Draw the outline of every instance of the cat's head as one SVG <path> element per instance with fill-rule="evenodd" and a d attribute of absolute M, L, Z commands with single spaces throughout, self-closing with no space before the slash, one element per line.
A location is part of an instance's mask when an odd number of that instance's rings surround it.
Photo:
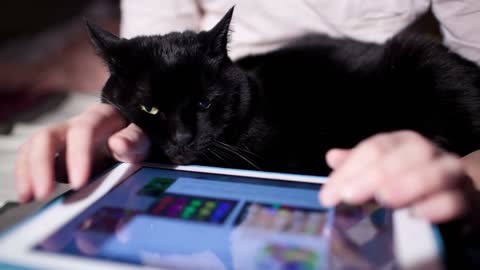
<path fill-rule="evenodd" d="M 232 62 L 227 55 L 227 48 L 229 37 L 229 28 L 233 11 L 233 7 L 217 25 L 209 31 L 196 33 L 189 31 L 181 33 L 177 32 L 153 36 L 141 36 L 130 39 L 120 38 L 91 24 L 87 24 L 91 39 L 99 54 L 109 66 L 110 76 L 102 92 L 103 101 L 114 105 L 130 120 L 143 129 L 153 142 L 154 151 L 159 151 L 176 164 L 184 164 L 193 162 L 207 152 L 214 141 L 222 139 L 228 129 L 247 113 L 249 96 L 246 90 L 247 78 Z"/>

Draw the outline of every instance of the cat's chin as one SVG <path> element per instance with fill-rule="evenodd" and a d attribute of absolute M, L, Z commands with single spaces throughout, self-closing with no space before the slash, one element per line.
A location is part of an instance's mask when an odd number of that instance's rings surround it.
<path fill-rule="evenodd" d="M 176 165 L 187 165 L 192 163 L 195 159 L 196 158 L 192 155 L 177 155 L 177 156 L 170 158 L 171 162 Z"/>

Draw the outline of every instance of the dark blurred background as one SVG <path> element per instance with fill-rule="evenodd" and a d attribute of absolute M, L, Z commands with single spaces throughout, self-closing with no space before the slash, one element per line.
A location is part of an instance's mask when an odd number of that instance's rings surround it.
<path fill-rule="evenodd" d="M 85 18 L 113 32 L 118 34 L 119 16 L 119 2 L 114 0 L 77 0 L 71 1 L 49 0 L 40 1 L 28 0 L 3 0 L 0 12 L 0 120 L 2 124 L 0 131 L 4 133 L 9 130 L 4 122 L 11 122 L 19 120 L 28 120 L 56 104 L 60 100 L 71 92 L 96 93 L 100 90 L 107 76 L 105 67 L 95 55 L 93 50 L 89 43 L 84 24 Z"/>
<path fill-rule="evenodd" d="M 3 21 L 0 27 L 1 36 L 0 37 L 0 45 L 8 41 L 37 34 L 52 27 L 70 23 L 74 17 L 77 17 L 85 13 L 88 8 L 94 1 L 89 0 L 81 1 L 73 1 L 51 0 L 44 1 L 22 0 L 3 0 L 0 12 L 0 17 Z"/>

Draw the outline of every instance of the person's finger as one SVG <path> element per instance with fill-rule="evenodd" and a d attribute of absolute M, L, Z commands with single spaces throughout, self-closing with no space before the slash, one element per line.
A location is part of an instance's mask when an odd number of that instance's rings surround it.
<path fill-rule="evenodd" d="M 468 204 L 464 196 L 463 192 L 459 189 L 455 190 L 448 190 L 431 196 L 420 202 L 419 202 L 412 206 L 412 213 L 417 217 L 425 219 L 433 223 L 439 223 L 444 222 L 463 215 L 468 211 Z"/>
<path fill-rule="evenodd" d="M 466 179 L 460 159 L 455 156 L 449 154 L 445 154 L 431 162 L 427 164 L 419 164 L 417 168 L 398 176 L 395 181 L 391 181 L 383 186 L 379 187 L 375 197 L 384 205 L 394 208 L 403 207 L 430 195 L 456 186 Z"/>
<path fill-rule="evenodd" d="M 393 147 L 379 160 L 370 164 L 356 173 L 356 177 L 352 177 L 345 181 L 341 189 L 340 193 L 343 201 L 350 204 L 360 204 L 372 199 L 376 191 L 390 184 L 390 182 L 396 183 L 401 186 L 404 182 L 399 177 L 408 173 L 415 175 L 418 170 L 423 170 L 422 166 L 426 166 L 433 162 L 440 151 L 435 145 L 420 137 L 403 137 L 397 145 Z"/>
<path fill-rule="evenodd" d="M 56 153 L 63 148 L 65 137 L 62 135 L 66 127 L 63 125 L 47 128 L 34 135 L 30 144 L 30 167 L 30 174 L 32 182 L 34 194 L 36 199 L 43 200 L 53 191 L 55 176 L 54 166 Z"/>
<path fill-rule="evenodd" d="M 66 162 L 68 175 L 70 184 L 74 189 L 78 189 L 86 183 L 90 175 L 92 168 L 92 160 L 100 156 L 104 156 L 108 155 L 105 151 L 108 138 L 117 131 L 125 127 L 126 123 L 125 119 L 112 106 L 105 104 L 99 104 L 88 110 L 70 122 L 66 140 Z"/>
<path fill-rule="evenodd" d="M 70 184 L 74 189 L 78 189 L 86 183 L 91 171 L 91 162 L 93 154 L 94 132 L 94 126 L 86 125 L 78 125 L 70 128 L 67 134 L 66 145 L 66 162 L 69 180 Z"/>
<path fill-rule="evenodd" d="M 21 146 L 19 150 L 17 155 L 15 168 L 16 188 L 17 193 L 19 201 L 22 203 L 28 202 L 32 198 L 33 192 L 33 188 L 30 174 L 29 169 L 29 154 L 30 152 L 29 141 Z"/>
<path fill-rule="evenodd" d="M 149 152 L 150 148 L 150 140 L 146 135 L 139 127 L 134 124 L 130 124 L 130 125 L 111 136 L 108 140 L 108 146 L 110 153 L 116 160 L 124 162 L 135 163 L 143 161 L 147 156 Z"/>
<path fill-rule="evenodd" d="M 350 180 L 350 178 L 355 178 L 355 173 L 356 173 L 370 164 L 373 163 L 379 159 L 394 146 L 395 138 L 388 134 L 379 134 L 362 142 L 353 149 L 346 161 L 330 175 L 329 179 L 320 192 L 320 201 L 326 206 L 333 206 L 337 204 L 341 201 L 341 196 L 340 192 L 344 183 Z"/>
<path fill-rule="evenodd" d="M 333 169 L 337 168 L 347 160 L 351 151 L 350 149 L 345 149 L 336 148 L 329 150 L 326 154 L 326 161 L 329 167 Z"/>

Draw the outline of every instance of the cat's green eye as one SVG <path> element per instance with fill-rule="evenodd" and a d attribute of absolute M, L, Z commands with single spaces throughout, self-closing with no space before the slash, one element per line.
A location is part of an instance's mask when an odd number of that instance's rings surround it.
<path fill-rule="evenodd" d="M 149 114 L 154 115 L 158 114 L 159 111 L 158 108 L 154 107 L 146 106 L 144 105 L 140 105 L 140 108 L 145 112 Z"/>

